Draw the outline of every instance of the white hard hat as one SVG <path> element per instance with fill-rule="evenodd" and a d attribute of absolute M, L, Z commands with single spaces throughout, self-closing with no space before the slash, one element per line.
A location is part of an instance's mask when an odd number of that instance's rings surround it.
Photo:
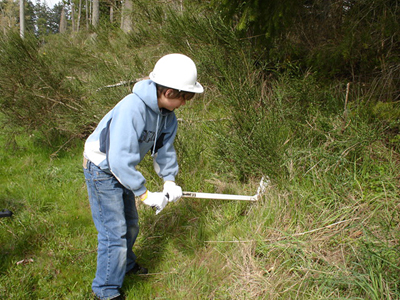
<path fill-rule="evenodd" d="M 172 88 L 181 91 L 185 91 L 195 93 L 202 93 L 204 90 L 201 84 L 197 82 L 197 69 L 195 63 L 188 57 L 182 54 L 168 54 L 159 59 L 150 75 L 150 79 L 156 83 L 166 87 Z"/>

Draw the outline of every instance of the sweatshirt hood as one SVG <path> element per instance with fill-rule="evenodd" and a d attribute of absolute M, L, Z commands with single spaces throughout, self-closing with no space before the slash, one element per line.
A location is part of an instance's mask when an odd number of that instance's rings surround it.
<path fill-rule="evenodd" d="M 160 108 L 158 107 L 157 92 L 156 85 L 153 81 L 149 80 L 144 80 L 137 82 L 134 86 L 132 92 L 138 96 L 153 112 L 157 114 L 161 114 Z"/>

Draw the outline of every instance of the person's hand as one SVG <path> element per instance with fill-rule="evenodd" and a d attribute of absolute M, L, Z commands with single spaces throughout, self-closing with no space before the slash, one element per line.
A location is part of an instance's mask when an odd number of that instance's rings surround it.
<path fill-rule="evenodd" d="M 182 196 L 182 188 L 179 186 L 174 183 L 176 182 L 170 181 L 165 181 L 164 185 L 163 194 L 166 195 L 167 198 L 169 202 L 174 202 L 181 198 Z"/>
<path fill-rule="evenodd" d="M 156 214 L 160 213 L 165 207 L 168 203 L 168 200 L 164 193 L 156 192 L 150 192 L 147 190 L 144 194 L 139 197 L 142 202 L 147 205 L 156 208 Z"/>

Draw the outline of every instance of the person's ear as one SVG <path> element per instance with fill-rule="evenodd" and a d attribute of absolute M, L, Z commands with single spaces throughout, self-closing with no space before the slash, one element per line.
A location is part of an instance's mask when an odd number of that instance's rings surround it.
<path fill-rule="evenodd" d="M 164 94 L 165 97 L 170 98 L 171 98 L 171 97 L 173 93 L 173 89 L 167 89 Z"/>

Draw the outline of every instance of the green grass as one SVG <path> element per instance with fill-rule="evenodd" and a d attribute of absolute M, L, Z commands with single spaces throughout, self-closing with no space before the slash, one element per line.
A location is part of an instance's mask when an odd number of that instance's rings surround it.
<path fill-rule="evenodd" d="M 125 278 L 123 289 L 128 299 L 391 299 L 398 299 L 398 280 L 400 272 L 398 261 L 398 188 L 394 181 L 396 160 L 382 145 L 373 145 L 371 150 L 380 160 L 379 166 L 368 160 L 368 165 L 381 171 L 380 177 L 370 169 L 367 176 L 356 178 L 347 177 L 348 181 L 334 187 L 323 181 L 316 185 L 314 176 L 321 178 L 326 166 L 313 167 L 313 176 L 304 176 L 302 180 L 292 179 L 283 189 L 272 183 L 263 199 L 256 203 L 184 199 L 168 206 L 159 216 L 145 206 L 140 205 L 141 232 L 135 248 L 141 262 L 150 269 L 150 275 Z M 14 211 L 13 217 L 0 219 L 1 270 L 0 275 L 0 293 L 3 299 L 87 299 L 91 297 L 90 285 L 96 268 L 96 231 L 92 223 L 81 166 L 82 142 L 51 157 L 52 152 L 37 145 L 35 136 L 21 135 L 16 138 L 11 151 L 6 145 L 7 138 L 2 137 L 2 155 L 0 207 Z M 205 184 L 199 181 L 206 179 L 205 173 L 195 173 L 189 178 L 179 175 L 184 187 L 207 189 L 219 187 L 221 192 L 250 194 L 256 189 L 257 181 L 243 186 L 233 182 L 227 187 L 217 180 L 212 178 Z M 151 178 L 150 185 L 156 188 L 161 184 Z M 151 170 L 144 164 L 145 173 Z"/>
<path fill-rule="evenodd" d="M 161 9 L 147 6 L 147 16 L 155 22 L 138 24 L 137 30 L 127 35 L 101 27 L 89 40 L 85 33 L 69 36 L 55 35 L 39 48 L 33 39 L 26 42 L 2 40 L 2 48 L 11 58 L 16 51 L 25 58 L 23 66 L 12 60 L 0 59 L 5 75 L 0 80 L 3 135 L 0 136 L 0 208 L 14 211 L 13 217 L 0 219 L 0 299 L 91 299 L 91 282 L 96 269 L 97 234 L 92 221 L 81 164 L 84 139 L 106 112 L 131 90 L 132 83 L 118 87 L 98 89 L 105 86 L 146 76 L 159 56 L 168 52 L 182 52 L 194 58 L 198 66 L 200 80 L 207 92 L 178 110 L 179 128 L 176 142 L 180 171 L 177 181 L 186 191 L 254 195 L 262 175 L 269 175 L 272 182 L 259 202 L 183 199 L 170 204 L 157 217 L 152 210 L 139 203 L 141 232 L 134 247 L 141 263 L 150 269 L 150 275 L 127 277 L 122 288 L 128 299 L 400 299 L 399 229 L 400 219 L 398 207 L 400 199 L 397 109 L 394 104 L 376 102 L 369 89 L 351 85 L 349 101 L 345 111 L 346 82 L 319 82 L 318 72 L 270 72 L 255 64 L 251 47 L 215 16 L 184 12 L 180 13 L 168 12 L 168 18 L 160 17 Z M 162 183 L 152 169 L 152 157 L 146 157 L 139 168 L 148 181 L 150 190 L 161 190 Z M 83 106 L 78 112 L 50 103 L 43 96 Z M 42 114 L 44 106 L 52 109 Z M 16 75 L 24 71 L 25 78 Z"/>

